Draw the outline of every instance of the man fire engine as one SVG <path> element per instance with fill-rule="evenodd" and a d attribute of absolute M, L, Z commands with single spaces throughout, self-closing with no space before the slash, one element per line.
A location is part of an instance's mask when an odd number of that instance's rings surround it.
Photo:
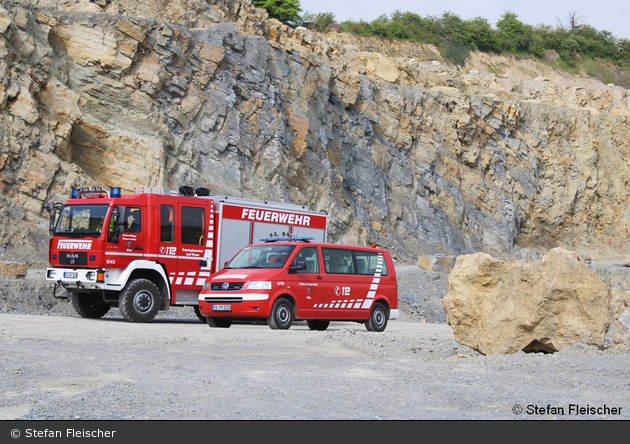
<path fill-rule="evenodd" d="M 199 318 L 205 321 L 198 308 L 198 296 L 206 279 L 243 247 L 268 236 L 310 236 L 325 242 L 327 225 L 327 214 L 310 211 L 304 206 L 213 195 L 205 188 L 182 187 L 177 191 L 140 187 L 132 194 L 122 194 L 120 188 L 103 189 L 94 187 L 73 189 L 71 198 L 64 203 L 49 203 L 46 207 L 50 214 L 50 238 L 49 259 L 51 266 L 46 272 L 46 280 L 52 283 L 55 297 L 70 297 L 77 314 L 87 318 L 100 318 L 116 305 L 125 319 L 132 322 L 149 322 L 162 310 L 168 310 L 170 306 L 193 306 Z M 66 289 L 67 293 L 57 296 L 58 288 Z"/>

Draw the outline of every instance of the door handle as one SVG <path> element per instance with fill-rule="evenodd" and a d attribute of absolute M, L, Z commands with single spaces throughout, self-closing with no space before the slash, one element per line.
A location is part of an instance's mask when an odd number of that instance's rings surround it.
<path fill-rule="evenodd" d="M 141 251 L 144 249 L 142 248 L 143 247 L 137 246 L 133 249 L 136 250 Z"/>

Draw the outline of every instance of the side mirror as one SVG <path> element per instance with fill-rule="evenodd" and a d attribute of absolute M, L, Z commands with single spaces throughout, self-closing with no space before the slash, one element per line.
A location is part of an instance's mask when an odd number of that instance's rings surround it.
<path fill-rule="evenodd" d="M 289 274 L 293 274 L 299 271 L 306 270 L 307 268 L 306 262 L 302 260 L 295 260 L 293 264 L 289 269 L 288 272 Z"/>
<path fill-rule="evenodd" d="M 117 206 L 112 212 L 110 219 L 109 227 L 108 232 L 108 241 L 111 243 L 117 243 L 119 239 L 119 235 L 123 232 L 123 229 L 119 222 L 121 218 L 121 214 L 125 214 L 120 212 Z"/>

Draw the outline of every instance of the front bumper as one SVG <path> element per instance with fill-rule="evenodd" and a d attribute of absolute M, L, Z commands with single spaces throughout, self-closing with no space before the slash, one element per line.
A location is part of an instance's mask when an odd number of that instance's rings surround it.
<path fill-rule="evenodd" d="M 104 281 L 97 280 L 99 275 L 103 271 L 95 269 L 84 269 L 52 268 L 46 268 L 46 281 L 54 283 L 56 288 L 60 286 L 68 290 L 83 290 L 87 291 L 94 290 L 104 290 L 106 285 Z"/>

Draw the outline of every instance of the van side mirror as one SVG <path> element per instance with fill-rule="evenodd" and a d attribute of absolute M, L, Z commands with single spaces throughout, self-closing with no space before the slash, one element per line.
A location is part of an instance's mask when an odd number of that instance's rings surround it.
<path fill-rule="evenodd" d="M 296 260 L 293 264 L 289 269 L 288 272 L 289 274 L 293 274 L 299 271 L 306 270 L 307 268 L 306 262 L 302 260 Z"/>

